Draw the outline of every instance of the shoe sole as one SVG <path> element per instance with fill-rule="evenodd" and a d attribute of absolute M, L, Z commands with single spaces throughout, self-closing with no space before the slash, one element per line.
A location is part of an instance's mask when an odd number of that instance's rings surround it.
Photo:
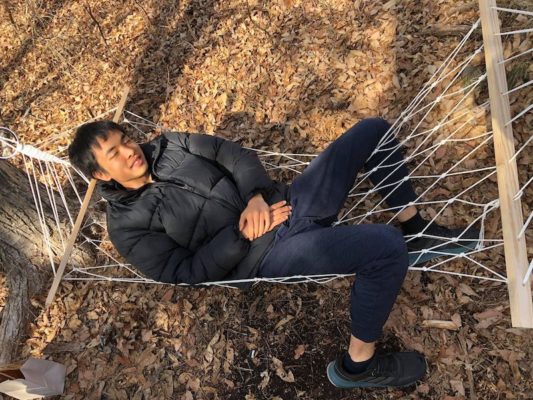
<path fill-rule="evenodd" d="M 474 250 L 480 241 L 473 240 L 475 241 L 464 242 L 459 246 L 451 248 L 439 250 L 438 253 L 431 251 L 424 253 L 417 251 L 409 253 L 409 265 L 412 266 L 426 262 L 434 259 L 440 257 L 445 257 L 449 255 L 454 256 L 470 250 Z"/>
<path fill-rule="evenodd" d="M 410 386 L 414 384 L 418 381 L 422 379 L 425 374 L 417 378 L 411 382 L 407 383 L 403 385 L 381 385 L 376 383 L 362 382 L 355 382 L 346 380 L 338 376 L 334 371 L 335 360 L 329 363 L 327 370 L 327 375 L 328 379 L 335 387 L 344 389 L 363 388 L 399 388 L 406 387 Z"/>

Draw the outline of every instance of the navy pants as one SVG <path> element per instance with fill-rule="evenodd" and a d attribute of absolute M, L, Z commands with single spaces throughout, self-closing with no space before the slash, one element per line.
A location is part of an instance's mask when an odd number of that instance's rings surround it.
<path fill-rule="evenodd" d="M 392 308 L 407 271 L 408 257 L 406 245 L 400 230 L 392 226 L 384 224 L 340 225 L 330 226 L 336 219 L 355 181 L 358 172 L 362 170 L 370 171 L 389 155 L 384 164 L 394 164 L 402 160 L 401 150 L 393 148 L 397 145 L 397 140 L 386 140 L 385 148 L 390 149 L 370 156 L 390 126 L 385 120 L 374 118 L 361 121 L 340 136 L 309 164 L 290 186 L 290 203 L 293 207 L 291 217 L 277 230 L 274 245 L 261 263 L 259 277 L 284 277 L 298 275 L 341 274 L 357 274 L 351 292 L 351 312 L 352 334 L 357 338 L 366 342 L 376 341 Z M 379 192 L 390 207 L 399 207 L 417 198 L 408 180 L 395 189 L 396 184 Z M 378 168 L 369 176 L 374 185 L 386 178 L 395 167 Z M 397 182 L 407 175 L 407 168 L 401 167 L 385 180 L 382 184 Z"/>

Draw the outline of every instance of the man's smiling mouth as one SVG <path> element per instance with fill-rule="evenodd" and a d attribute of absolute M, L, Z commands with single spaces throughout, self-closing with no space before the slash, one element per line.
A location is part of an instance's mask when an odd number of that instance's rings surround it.
<path fill-rule="evenodd" d="M 131 168 L 135 167 L 140 166 L 143 164 L 143 161 L 141 157 L 137 155 L 132 163 L 130 167 Z"/>

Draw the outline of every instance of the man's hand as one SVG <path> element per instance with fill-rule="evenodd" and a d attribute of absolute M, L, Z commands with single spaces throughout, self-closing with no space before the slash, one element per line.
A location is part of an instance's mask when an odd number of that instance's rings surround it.
<path fill-rule="evenodd" d="M 280 224 L 284 222 L 288 219 L 292 212 L 292 206 L 286 205 L 286 201 L 284 200 L 270 206 L 271 218 L 271 225 L 268 231 L 273 229 Z"/>
<path fill-rule="evenodd" d="M 266 205 L 261 196 L 260 201 L 256 202 L 259 204 L 250 204 L 254 198 L 251 199 L 248 207 L 242 212 L 239 224 L 239 229 L 246 238 L 250 240 L 254 240 L 275 227 L 287 220 L 291 212 L 292 208 L 290 205 L 286 205 L 286 201 L 281 201 L 270 206 Z M 251 213 L 254 211 L 259 211 L 258 217 L 264 216 L 265 215 L 260 213 L 265 209 L 261 203 L 261 202 L 265 204 L 268 210 L 268 219 L 266 219 L 267 225 L 257 224 L 261 227 L 266 227 L 266 229 L 258 231 L 254 231 L 254 219 Z M 263 221 L 264 224 L 265 219 Z"/>
<path fill-rule="evenodd" d="M 239 222 L 239 230 L 242 231 L 247 224 L 252 240 L 264 234 L 270 226 L 270 209 L 268 205 L 264 200 L 261 194 L 257 194 L 249 200 L 248 204 L 244 211 L 241 214 Z"/>

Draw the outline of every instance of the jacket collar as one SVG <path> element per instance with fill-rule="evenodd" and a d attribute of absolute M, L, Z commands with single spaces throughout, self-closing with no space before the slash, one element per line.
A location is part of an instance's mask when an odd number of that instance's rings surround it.
<path fill-rule="evenodd" d="M 97 181 L 97 190 L 98 194 L 108 201 L 113 202 L 127 202 L 128 200 L 132 200 L 138 197 L 149 185 L 145 185 L 138 189 L 127 189 L 117 182 L 113 180 L 109 181 Z M 150 173 L 154 171 L 156 163 L 161 151 L 162 136 L 159 136 L 151 141 L 140 145 L 140 147 L 143 152 L 147 162 Z"/>

